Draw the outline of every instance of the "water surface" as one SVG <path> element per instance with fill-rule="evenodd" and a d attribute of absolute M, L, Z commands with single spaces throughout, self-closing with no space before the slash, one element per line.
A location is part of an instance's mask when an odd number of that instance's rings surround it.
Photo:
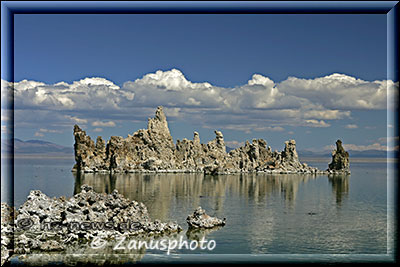
<path fill-rule="evenodd" d="M 152 218 L 167 221 L 176 221 L 186 230 L 182 233 L 187 238 L 194 238 L 187 233 L 186 217 L 199 206 L 203 207 L 209 215 L 227 219 L 226 226 L 217 230 L 203 233 L 207 239 L 214 239 L 218 245 L 211 253 L 215 254 L 385 254 L 387 249 L 387 162 L 351 162 L 351 176 L 338 176 L 334 177 L 290 174 L 284 175 L 264 175 L 258 174 L 210 176 L 199 174 L 118 174 L 114 175 L 94 174 L 77 175 L 72 173 L 73 159 L 41 159 L 16 159 L 14 168 L 15 174 L 15 203 L 17 207 L 25 201 L 30 190 L 37 189 L 52 197 L 69 196 L 79 192 L 81 184 L 88 184 L 94 187 L 95 191 L 109 193 L 116 189 L 128 199 L 144 202 Z M 313 166 L 324 169 L 328 163 L 322 161 L 308 162 Z M 178 250 L 173 253 L 193 253 L 193 251 Z M 209 251 L 195 251 L 195 253 L 210 253 Z M 154 250 L 150 253 L 162 253 Z M 392 163 L 389 168 L 395 168 Z"/>

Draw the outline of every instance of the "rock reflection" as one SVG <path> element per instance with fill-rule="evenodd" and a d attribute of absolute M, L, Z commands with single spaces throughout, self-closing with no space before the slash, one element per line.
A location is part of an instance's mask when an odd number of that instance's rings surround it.
<path fill-rule="evenodd" d="M 90 173 L 84 174 L 74 173 L 75 182 L 74 187 L 74 195 L 78 193 L 80 193 L 81 187 L 85 183 L 93 187 L 96 192 L 101 193 L 105 193 L 110 194 L 116 188 L 115 183 L 115 177 L 111 176 L 109 175 L 111 174 Z"/>
<path fill-rule="evenodd" d="M 211 233 L 216 231 L 222 228 L 222 226 L 216 226 L 216 227 L 209 229 L 195 229 L 191 228 L 187 230 L 186 235 L 187 239 L 199 241 L 203 238 L 206 239 L 207 235 L 211 234 Z"/>
<path fill-rule="evenodd" d="M 216 214 L 222 214 L 224 207 L 226 195 L 239 196 L 249 202 L 256 204 L 265 203 L 269 198 L 276 197 L 282 197 L 285 201 L 285 206 L 292 209 L 296 201 L 297 194 L 300 184 L 304 184 L 311 180 L 318 178 L 318 176 L 285 174 L 275 175 L 245 174 L 213 176 L 198 174 L 176 173 L 178 174 L 147 174 L 135 173 L 111 174 L 85 173 L 75 173 L 75 190 L 74 194 L 79 193 L 81 184 L 87 184 L 92 186 L 96 192 L 102 192 L 109 193 L 116 189 L 127 198 L 145 203 L 150 213 L 154 218 L 161 219 L 169 219 L 170 209 L 174 202 L 188 203 L 190 209 L 194 209 L 199 206 L 202 199 L 207 201 L 214 210 Z M 329 179 L 336 197 L 338 205 L 340 205 L 344 196 L 349 192 L 348 176 L 332 176 Z"/>
<path fill-rule="evenodd" d="M 145 248 L 126 250 L 115 250 L 113 249 L 117 241 L 109 243 L 105 248 L 97 249 L 92 248 L 87 244 L 74 245 L 68 246 L 66 250 L 61 253 L 57 252 L 42 252 L 26 254 L 21 254 L 17 255 L 19 260 L 26 265 L 35 266 L 55 265 L 80 266 L 93 266 L 91 265 L 103 266 L 135 263 L 141 260 L 144 256 L 146 252 Z M 146 240 L 144 237 L 142 240 Z"/>
<path fill-rule="evenodd" d="M 329 181 L 332 186 L 332 191 L 335 196 L 336 200 L 337 207 L 341 207 L 342 203 L 342 201 L 346 198 L 347 198 L 349 191 L 349 175 L 334 175 L 328 177 Z"/>

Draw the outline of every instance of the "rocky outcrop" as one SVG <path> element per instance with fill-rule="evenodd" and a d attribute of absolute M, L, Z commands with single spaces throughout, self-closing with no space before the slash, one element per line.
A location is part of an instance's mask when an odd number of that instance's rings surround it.
<path fill-rule="evenodd" d="M 253 172 L 276 173 L 325 173 L 300 162 L 296 150 L 296 144 L 295 140 L 286 141 L 283 152 L 272 151 L 264 139 L 253 139 L 252 143 L 246 141 L 245 145 L 227 153 L 223 133 L 215 130 L 215 139 L 205 144 L 201 144 L 199 134 L 194 132 L 193 140 L 184 139 L 178 141 L 174 144 L 168 126 L 167 120 L 161 106 L 156 109 L 155 117 L 148 120 L 148 128 L 139 130 L 126 138 L 118 136 L 112 136 L 106 145 L 101 137 L 97 138 L 96 145 L 79 126 L 75 125 L 74 129 L 75 145 L 75 157 L 76 163 L 73 170 L 83 172 L 202 172 L 206 174 L 223 174 Z"/>
<path fill-rule="evenodd" d="M 13 216 L 13 210 L 10 206 L 5 203 L 1 203 L 1 266 L 5 263 L 12 253 L 13 241 L 12 243 L 13 237 L 13 229 L 12 224 L 14 219 Z"/>
<path fill-rule="evenodd" d="M 106 146 L 104 141 L 98 136 L 96 145 L 86 133 L 77 125 L 74 126 L 75 145 L 74 146 L 76 163 L 73 170 L 85 172 L 122 172 L 126 171 L 131 172 L 142 170 L 176 169 L 175 147 L 172 137 L 170 134 L 167 121 L 164 113 L 162 107 L 158 107 L 155 118 L 150 118 L 148 122 L 148 129 L 142 129 L 124 139 L 119 136 L 112 136 Z"/>
<path fill-rule="evenodd" d="M 332 162 L 328 165 L 328 169 L 327 171 L 331 173 L 350 173 L 349 162 L 349 152 L 345 151 L 342 145 L 342 141 L 337 139 L 336 144 L 336 148 L 337 149 L 332 152 Z"/>
<path fill-rule="evenodd" d="M 105 144 L 103 140 L 100 136 L 97 138 L 96 145 L 94 142 L 78 125 L 74 125 L 74 134 L 75 142 L 74 147 L 76 163 L 72 170 L 79 170 L 87 172 L 100 171 L 109 169 L 109 163 L 106 157 Z"/>
<path fill-rule="evenodd" d="M 197 228 L 202 229 L 208 229 L 213 228 L 219 226 L 224 226 L 225 224 L 226 219 L 219 219 L 215 217 L 212 217 L 207 214 L 206 214 L 205 210 L 200 207 L 198 207 L 194 212 L 193 214 L 188 216 L 187 218 L 187 222 L 189 227 L 189 229 Z"/>
<path fill-rule="evenodd" d="M 129 236 L 134 236 L 139 239 L 154 236 L 168 235 L 180 232 L 182 228 L 174 222 L 162 222 L 158 220 L 151 220 L 144 204 L 126 199 L 115 189 L 111 194 L 97 193 L 88 185 L 81 186 L 81 192 L 68 199 L 64 198 L 51 198 L 37 190 L 31 191 L 26 201 L 16 212 L 15 220 L 6 220 L 8 207 L 2 202 L 2 261 L 8 258 L 7 252 L 9 241 L 6 235 L 9 231 L 14 238 L 14 254 L 29 254 L 35 251 L 46 252 L 58 252 L 73 251 L 85 244 L 85 247 L 96 238 L 100 238 L 104 240 L 111 240 L 122 235 Z"/>

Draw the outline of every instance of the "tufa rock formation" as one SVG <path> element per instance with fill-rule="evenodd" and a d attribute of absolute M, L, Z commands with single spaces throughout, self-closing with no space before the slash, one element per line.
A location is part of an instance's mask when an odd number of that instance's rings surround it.
<path fill-rule="evenodd" d="M 2 234 L 2 265 L 9 257 L 9 251 L 13 245 L 14 251 L 23 262 L 33 263 L 39 260 L 34 257 L 35 253 L 56 253 L 61 256 L 60 261 L 70 260 L 90 263 L 97 259 L 96 254 L 100 255 L 105 253 L 114 254 L 111 246 L 104 247 L 105 251 L 100 248 L 91 248 L 90 243 L 97 238 L 110 241 L 110 245 L 115 245 L 118 237 L 124 236 L 128 237 L 133 236 L 137 239 L 142 240 L 159 236 L 171 236 L 183 230 L 176 222 L 162 222 L 158 220 L 151 220 L 146 207 L 143 203 L 128 200 L 115 190 L 110 194 L 96 193 L 91 186 L 82 185 L 81 192 L 68 199 L 64 197 L 56 198 L 51 198 L 37 190 L 32 190 L 24 204 L 16 211 L 15 220 L 13 220 L 11 210 L 5 203 L 1 203 L 2 213 L 1 228 Z M 80 252 L 86 257 L 74 259 L 66 259 L 67 254 L 76 254 Z M 87 254 L 95 254 L 94 257 L 86 258 Z M 145 251 L 134 251 L 140 255 Z M 138 258 L 128 258 L 130 262 Z M 14 237 L 14 243 L 9 241 Z M 48 260 L 56 260 L 55 257 Z"/>
<path fill-rule="evenodd" d="M 85 172 L 112 172 L 116 173 L 123 172 L 203 172 L 207 174 L 221 174 L 254 172 L 277 173 L 326 173 L 315 168 L 300 163 L 296 150 L 296 144 L 295 140 L 286 141 L 284 151 L 280 152 L 272 152 L 270 147 L 267 147 L 267 142 L 262 139 L 253 139 L 251 144 L 247 140 L 245 145 L 227 153 L 223 135 L 220 131 L 215 131 L 215 139 L 205 144 L 201 144 L 199 134 L 194 132 L 193 140 L 184 139 L 178 141 L 174 144 L 168 126 L 167 120 L 161 106 L 157 108 L 154 119 L 149 117 L 147 129 L 141 129 L 126 138 L 118 136 L 112 136 L 106 145 L 101 137 L 98 137 L 95 144 L 78 125 L 74 125 L 75 149 L 75 157 L 76 163 L 72 171 Z"/>
<path fill-rule="evenodd" d="M 174 222 L 162 222 L 158 220 L 151 220 L 146 207 L 143 203 L 128 200 L 115 190 L 110 194 L 97 193 L 88 185 L 81 186 L 81 192 L 68 199 L 64 197 L 56 198 L 51 198 L 37 190 L 31 190 L 26 202 L 16 211 L 15 221 L 12 216 L 12 210 L 6 203 L 1 203 L 2 215 L 1 213 L 2 264 L 6 262 L 9 257 L 11 248 L 14 248 L 14 254 L 24 254 L 55 252 L 62 254 L 67 252 L 74 253 L 82 249 L 90 248 L 90 244 L 96 237 L 105 240 L 112 240 L 122 236 L 134 236 L 139 239 L 145 239 L 157 236 L 169 236 L 179 232 L 183 229 Z M 90 254 L 103 254 L 94 248 L 92 251 L 84 251 Z M 14 238 L 14 242 L 9 241 Z"/>
<path fill-rule="evenodd" d="M 331 173 L 350 173 L 349 164 L 349 152 L 345 151 L 342 145 L 342 141 L 337 139 L 336 144 L 336 148 L 337 149 L 332 152 L 332 161 L 328 166 L 328 171 Z"/>
<path fill-rule="evenodd" d="M 215 217 L 212 217 L 207 214 L 206 214 L 205 210 L 200 207 L 198 207 L 194 212 L 193 214 L 188 216 L 187 218 L 187 222 L 189 227 L 189 229 L 194 229 L 198 228 L 203 229 L 208 229 L 213 228 L 219 226 L 224 226 L 225 224 L 226 218 L 222 219 L 222 220 Z"/>
<path fill-rule="evenodd" d="M 13 208 L 12 208 L 5 203 L 1 203 L 1 267 L 6 262 L 12 253 L 13 243 L 14 245 L 13 238 L 14 240 L 13 229 L 12 224 L 14 220 L 14 212 Z"/>

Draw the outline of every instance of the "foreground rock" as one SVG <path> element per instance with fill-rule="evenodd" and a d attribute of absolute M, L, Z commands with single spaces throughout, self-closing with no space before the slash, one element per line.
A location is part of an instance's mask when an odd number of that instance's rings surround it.
<path fill-rule="evenodd" d="M 148 120 L 148 129 L 141 129 L 126 138 L 113 135 L 107 143 L 99 136 L 95 143 L 78 125 L 74 126 L 75 143 L 74 147 L 76 163 L 72 171 L 85 172 L 194 172 L 202 172 L 206 174 L 221 174 L 254 172 L 275 173 L 328 173 L 300 162 L 296 150 L 296 144 L 295 140 L 286 141 L 283 152 L 272 151 L 264 139 L 253 139 L 252 143 L 246 142 L 244 146 L 233 150 L 227 153 L 223 135 L 221 131 L 215 131 L 215 139 L 205 144 L 201 144 L 199 134 L 194 132 L 193 140 L 184 139 L 178 141 L 174 144 L 168 126 L 167 119 L 161 106 L 156 109 L 155 117 Z"/>
<path fill-rule="evenodd" d="M 68 251 L 72 252 L 79 248 L 87 249 L 95 237 L 105 240 L 110 240 L 123 235 L 144 238 L 168 235 L 180 232 L 182 228 L 174 222 L 161 222 L 157 220 L 152 221 L 144 204 L 126 199 L 115 190 L 110 194 L 100 194 L 93 191 L 92 187 L 83 184 L 80 192 L 69 199 L 61 198 L 50 198 L 38 190 L 31 191 L 26 202 L 17 210 L 14 226 L 11 220 L 3 222 L 3 202 L 2 206 L 2 260 L 8 256 L 3 249 L 3 243 L 7 245 L 6 240 L 3 241 L 3 231 L 9 230 L 10 234 L 15 233 L 14 254 L 29 254 L 38 251 L 39 253 L 50 252 L 64 253 Z M 91 251 L 92 254 L 99 253 Z"/>
<path fill-rule="evenodd" d="M 348 152 L 344 150 L 341 140 L 337 140 L 336 144 L 336 148 L 337 149 L 332 152 L 332 161 L 329 165 L 328 169 L 329 173 L 340 174 L 348 174 L 350 173 L 349 162 L 349 154 Z"/>
<path fill-rule="evenodd" d="M 1 203 L 1 266 L 5 263 L 12 253 L 13 227 L 12 228 L 13 218 L 13 209 L 10 207 L 5 203 Z"/>
<path fill-rule="evenodd" d="M 203 229 L 210 229 L 219 226 L 224 226 L 225 224 L 226 219 L 219 219 L 215 217 L 212 217 L 206 214 L 205 210 L 200 207 L 198 207 L 194 212 L 193 214 L 188 216 L 187 218 L 187 222 L 189 227 L 189 229 L 198 229 L 196 228 Z"/>

